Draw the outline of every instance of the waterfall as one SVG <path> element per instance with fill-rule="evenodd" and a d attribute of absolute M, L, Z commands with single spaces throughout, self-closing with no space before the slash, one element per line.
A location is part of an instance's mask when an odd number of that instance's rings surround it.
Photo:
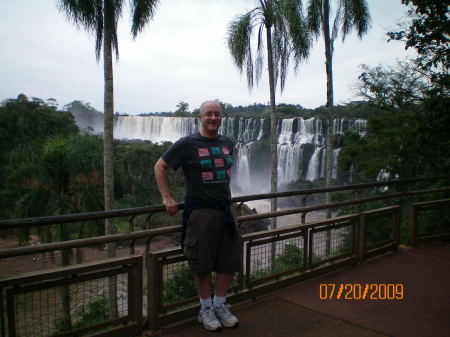
<path fill-rule="evenodd" d="M 298 130 L 294 136 L 294 142 L 298 144 L 308 144 L 308 143 L 316 145 L 323 145 L 324 137 L 322 127 L 322 123 L 321 119 L 311 118 L 306 120 L 302 118 L 297 118 L 299 125 Z"/>
<path fill-rule="evenodd" d="M 284 185 L 298 180 L 302 173 L 301 171 L 302 155 L 303 152 L 300 144 L 295 144 L 292 146 L 285 144 L 281 144 L 283 145 L 278 145 L 277 151 L 278 159 L 278 185 Z"/>
<path fill-rule="evenodd" d="M 241 189 L 247 185 L 251 181 L 250 176 L 250 167 L 249 163 L 250 157 L 250 147 L 240 148 L 236 157 L 236 169 L 238 174 L 233 175 L 235 181 L 233 182 Z"/>
<path fill-rule="evenodd" d="M 306 177 L 306 180 L 311 181 L 313 181 L 320 178 L 321 174 L 320 169 L 320 164 L 321 160 L 320 159 L 320 155 L 322 151 L 323 148 L 317 147 L 312 155 L 308 165 L 308 169 Z M 325 151 L 322 152 L 325 153 Z"/>
<path fill-rule="evenodd" d="M 114 132 L 117 139 L 135 139 L 148 140 L 156 143 L 160 143 L 166 141 L 174 142 L 182 137 L 197 131 L 197 123 L 196 118 L 182 117 L 168 117 L 150 116 L 146 117 L 142 116 L 120 116 L 117 120 Z"/>
<path fill-rule="evenodd" d="M 325 177 L 326 163 L 325 138 L 325 131 L 321 118 L 311 118 L 296 117 L 287 119 L 278 119 L 277 149 L 278 161 L 278 181 L 281 186 L 303 179 L 313 181 Z M 256 191 L 266 189 L 270 180 L 270 148 L 266 148 L 268 144 L 259 142 L 270 138 L 270 133 L 265 127 L 268 119 L 264 118 L 230 117 L 224 117 L 219 132 L 229 137 L 235 141 L 236 146 L 233 184 L 246 191 L 251 188 Z M 117 116 L 115 120 L 115 137 L 119 139 L 136 139 L 147 140 L 157 143 L 169 141 L 173 142 L 182 137 L 198 131 L 198 123 L 197 118 L 189 117 L 134 116 Z M 364 137 L 367 129 L 367 121 L 362 119 L 355 119 L 335 118 L 331 124 L 332 134 L 343 134 L 347 131 L 352 131 Z M 337 179 L 339 175 L 338 168 L 338 156 L 341 149 L 333 149 L 332 178 Z"/>

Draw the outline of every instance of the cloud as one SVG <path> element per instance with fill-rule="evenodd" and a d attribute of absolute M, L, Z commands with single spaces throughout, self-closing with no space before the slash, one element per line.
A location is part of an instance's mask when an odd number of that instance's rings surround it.
<path fill-rule="evenodd" d="M 264 72 L 259 86 L 249 92 L 245 76 L 241 76 L 233 63 L 225 42 L 227 26 L 234 17 L 253 8 L 257 2 L 250 0 L 172 0 L 161 1 L 155 17 L 134 41 L 131 36 L 128 7 L 119 23 L 119 62 L 114 64 L 115 88 L 115 110 L 133 114 L 158 111 L 173 111 L 179 100 L 188 102 L 192 110 L 205 100 L 217 98 L 234 105 L 246 105 L 255 102 L 267 103 L 269 96 L 267 77 Z M 103 110 L 103 74 L 102 63 L 96 63 L 94 49 L 94 38 L 82 29 L 75 28 L 57 9 L 54 0 L 29 1 L 0 1 L 0 39 L 2 43 L 2 52 L 0 56 L 0 99 L 16 97 L 20 93 L 42 98 L 55 97 L 62 106 L 75 99 L 87 101 L 99 110 Z M 386 43 L 384 27 L 392 26 L 401 17 L 405 7 L 388 0 L 370 2 L 374 24 L 371 31 L 362 41 L 351 35 L 344 44 L 336 42 L 334 65 L 335 103 L 352 100 L 353 94 L 349 86 L 356 81 L 358 74 L 358 64 L 365 63 L 373 66 L 381 62 L 391 63 L 407 54 L 401 43 Z M 326 99 L 326 83 L 324 61 L 323 42 L 319 38 L 309 60 L 301 65 L 297 74 L 290 72 L 283 95 L 277 90 L 277 102 L 291 103 L 313 108 L 324 104 Z"/>

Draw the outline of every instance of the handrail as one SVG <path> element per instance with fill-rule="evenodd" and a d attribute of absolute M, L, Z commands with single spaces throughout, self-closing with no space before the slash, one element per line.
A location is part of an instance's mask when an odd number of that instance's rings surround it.
<path fill-rule="evenodd" d="M 5 229 L 9 229 L 22 227 L 32 227 L 53 224 L 90 220 L 129 216 L 133 216 L 150 213 L 156 213 L 165 211 L 164 205 L 156 205 L 152 206 L 147 206 L 107 211 L 101 211 L 85 213 L 80 213 L 52 216 L 37 217 L 33 218 L 15 219 L 0 220 L 0 230 Z M 416 182 L 427 181 L 431 181 L 445 179 L 450 179 L 450 176 L 440 176 L 438 177 L 398 180 L 360 184 L 346 185 L 325 188 L 303 189 L 294 191 L 270 193 L 259 194 L 233 197 L 231 202 L 243 202 L 253 200 L 259 200 L 275 198 L 331 192 L 349 190 L 357 190 L 365 188 L 381 186 L 386 186 Z M 184 209 L 184 203 L 177 203 L 178 209 Z M 323 207 L 318 209 L 332 208 L 337 206 Z"/>
<path fill-rule="evenodd" d="M 58 250 L 90 246 L 122 241 L 133 240 L 144 238 L 150 239 L 156 236 L 176 233 L 181 231 L 181 226 L 171 226 L 157 229 L 144 230 L 128 233 L 115 234 L 81 239 L 72 240 L 54 243 L 41 244 L 37 246 L 28 246 L 4 249 L 0 249 L 0 259 L 9 257 L 39 253 Z M 323 209 L 333 208 L 358 204 L 367 202 L 413 195 L 446 191 L 450 191 L 450 187 L 443 188 L 396 193 L 380 196 L 327 204 L 305 207 L 288 209 L 279 211 L 240 216 L 235 219 L 239 223 L 268 218 L 308 212 Z M 56 216 L 52 218 L 58 218 L 61 223 L 61 216 Z M 91 213 L 82 213 L 86 215 Z M 147 209 L 148 207 L 140 207 Z"/>
<path fill-rule="evenodd" d="M 450 187 L 446 187 L 442 188 L 426 190 L 422 190 L 406 192 L 395 193 L 381 196 L 364 198 L 353 200 L 313 206 L 296 208 L 291 208 L 284 210 L 265 213 L 255 214 L 245 216 L 241 216 L 237 218 L 237 222 L 244 222 L 261 219 L 300 213 L 308 212 L 323 209 L 327 209 L 358 204 L 373 201 L 381 200 L 385 199 L 403 197 L 403 196 L 439 192 L 450 191 Z"/>

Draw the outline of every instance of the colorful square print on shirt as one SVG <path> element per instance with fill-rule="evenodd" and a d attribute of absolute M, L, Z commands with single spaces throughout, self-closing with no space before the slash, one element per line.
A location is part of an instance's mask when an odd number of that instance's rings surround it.
<path fill-rule="evenodd" d="M 221 155 L 221 151 L 219 147 L 212 147 L 210 148 L 213 155 L 216 156 Z"/>
<path fill-rule="evenodd" d="M 231 167 L 233 164 L 232 158 L 231 157 L 227 157 L 225 158 L 227 167 Z"/>
<path fill-rule="evenodd" d="M 209 171 L 207 172 L 202 172 L 201 174 L 202 176 L 202 180 L 205 181 L 211 181 L 214 179 L 214 175 L 213 172 Z"/>
<path fill-rule="evenodd" d="M 208 148 L 198 148 L 198 155 L 201 157 L 205 156 L 209 156 L 209 152 Z"/>
<path fill-rule="evenodd" d="M 215 165 L 213 166 L 218 167 L 223 167 L 225 165 L 224 162 L 223 158 L 218 158 L 214 159 L 214 163 Z"/>
<path fill-rule="evenodd" d="M 201 168 L 212 168 L 212 161 L 209 159 L 203 159 L 205 160 L 200 160 L 200 164 Z"/>
<path fill-rule="evenodd" d="M 225 146 L 222 146 L 222 150 L 223 154 L 228 155 L 230 154 L 229 148 Z"/>
<path fill-rule="evenodd" d="M 217 180 L 225 180 L 226 178 L 226 176 L 225 171 L 221 170 L 217 171 L 216 170 L 216 174 Z"/>

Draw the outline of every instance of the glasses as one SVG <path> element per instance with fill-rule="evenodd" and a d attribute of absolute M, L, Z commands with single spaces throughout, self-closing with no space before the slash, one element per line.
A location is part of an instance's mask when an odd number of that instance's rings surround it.
<path fill-rule="evenodd" d="M 204 116 L 209 117 L 213 117 L 213 116 L 217 118 L 219 118 L 223 117 L 221 113 L 219 112 L 215 112 L 207 111 L 209 112 L 205 112 L 204 115 Z"/>

